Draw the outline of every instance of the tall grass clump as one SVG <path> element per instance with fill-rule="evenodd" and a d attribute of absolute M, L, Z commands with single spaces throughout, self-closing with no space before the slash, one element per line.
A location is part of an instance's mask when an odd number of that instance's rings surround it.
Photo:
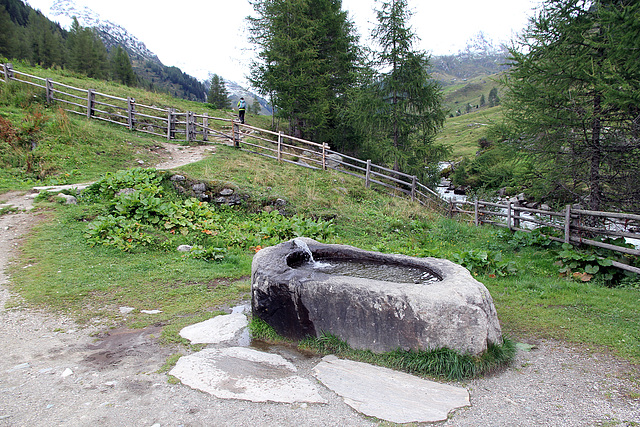
<path fill-rule="evenodd" d="M 514 341 L 505 337 L 501 345 L 491 344 L 483 355 L 475 356 L 467 354 L 463 355 L 453 350 L 445 348 L 430 350 L 406 350 L 398 349 L 390 352 L 378 353 L 368 350 L 360 350 L 351 348 L 347 342 L 332 334 L 325 333 L 318 337 L 308 337 L 295 344 L 301 349 L 313 351 L 321 355 L 333 354 L 338 357 L 377 365 L 421 376 L 434 377 L 449 380 L 460 380 L 473 378 L 488 374 L 504 368 L 512 362 L 516 353 L 516 346 Z M 282 337 L 269 325 L 261 319 L 253 318 L 249 324 L 249 328 L 253 339 L 274 343 L 291 343 L 288 339 Z"/>

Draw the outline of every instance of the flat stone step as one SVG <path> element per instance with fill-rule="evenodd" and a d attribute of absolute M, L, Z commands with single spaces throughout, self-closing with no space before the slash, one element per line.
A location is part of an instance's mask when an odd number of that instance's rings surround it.
<path fill-rule="evenodd" d="M 314 375 L 322 383 L 344 399 L 345 403 L 360 413 L 395 423 L 424 422 L 434 422 L 446 420 L 450 412 L 454 409 L 470 405 L 468 390 L 464 388 L 441 384 L 397 371 L 364 363 L 339 359 L 335 356 L 326 356 L 314 369 Z"/>

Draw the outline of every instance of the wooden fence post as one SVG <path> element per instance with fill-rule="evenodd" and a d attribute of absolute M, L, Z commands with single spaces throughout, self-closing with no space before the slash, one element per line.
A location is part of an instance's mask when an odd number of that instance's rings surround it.
<path fill-rule="evenodd" d="M 512 230 L 512 223 L 511 218 L 512 220 L 511 202 L 508 202 L 507 207 L 507 225 L 509 230 Z"/>
<path fill-rule="evenodd" d="M 513 214 L 513 222 L 514 228 L 520 228 L 520 219 L 518 218 L 520 214 L 520 212 L 517 208 L 517 205 L 514 205 Z"/>
<path fill-rule="evenodd" d="M 282 131 L 279 131 L 278 135 L 277 150 L 277 158 L 280 163 L 282 159 L 282 135 L 283 137 Z"/>
<path fill-rule="evenodd" d="M 571 223 L 571 205 L 566 205 L 565 217 L 564 232 L 565 233 L 564 240 L 565 243 L 570 243 Z"/>
<path fill-rule="evenodd" d="M 324 143 L 322 145 L 322 164 L 323 170 L 325 170 L 327 169 L 326 158 L 326 153 L 327 145 L 328 144 Z"/>
<path fill-rule="evenodd" d="M 234 146 L 237 148 L 241 147 L 240 146 L 240 129 L 239 124 L 234 121 L 233 124 L 233 136 Z"/>
<path fill-rule="evenodd" d="M 185 116 L 185 135 L 187 143 L 192 141 L 192 124 L 193 114 L 191 111 L 187 111 L 186 115 Z"/>
<path fill-rule="evenodd" d="M 12 64 L 10 63 L 7 63 L 3 64 L 3 69 L 4 73 L 5 81 L 7 84 L 14 76 L 12 66 Z"/>
<path fill-rule="evenodd" d="M 175 135 L 175 120 L 174 109 L 169 107 L 168 112 L 167 133 L 167 139 L 169 140 L 174 139 Z"/>
<path fill-rule="evenodd" d="M 46 102 L 48 103 L 52 103 L 54 99 L 53 92 L 53 85 L 52 81 L 48 78 L 47 77 L 45 85 L 46 97 Z"/>
<path fill-rule="evenodd" d="M 475 226 L 479 226 L 479 202 L 477 198 L 474 202 L 474 220 Z"/>
<path fill-rule="evenodd" d="M 208 141 L 208 131 L 209 133 L 208 126 L 208 113 L 205 113 L 203 119 L 203 141 L 206 142 Z"/>
<path fill-rule="evenodd" d="M 411 200 L 414 201 L 415 201 L 415 195 L 417 183 L 417 177 L 415 176 L 412 177 L 411 196 Z"/>
<path fill-rule="evenodd" d="M 135 99 L 128 96 L 127 101 L 127 108 L 128 126 L 130 130 L 134 130 L 135 128 Z"/>
<path fill-rule="evenodd" d="M 371 165 L 371 161 L 372 160 L 368 159 L 366 164 L 365 183 L 365 187 L 368 188 L 370 187 L 370 179 Z"/>
<path fill-rule="evenodd" d="M 87 118 L 91 118 L 93 114 L 93 107 L 95 99 L 95 94 L 93 89 L 89 89 L 87 92 Z"/>

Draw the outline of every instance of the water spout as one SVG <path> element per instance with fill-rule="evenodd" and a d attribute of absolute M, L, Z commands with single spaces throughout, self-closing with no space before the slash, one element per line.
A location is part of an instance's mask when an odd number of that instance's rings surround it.
<path fill-rule="evenodd" d="M 309 247 L 304 240 L 303 240 L 299 238 L 294 238 L 293 241 L 296 246 L 301 249 L 309 256 L 309 261 L 311 264 L 315 264 L 315 259 L 314 261 L 313 255 Z"/>

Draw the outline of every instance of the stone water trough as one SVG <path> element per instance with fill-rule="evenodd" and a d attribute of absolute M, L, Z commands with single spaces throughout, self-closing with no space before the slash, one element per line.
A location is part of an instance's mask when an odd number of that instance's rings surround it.
<path fill-rule="evenodd" d="M 420 258 L 366 251 L 351 246 L 323 244 L 308 238 L 298 238 L 260 250 L 254 257 L 252 267 L 252 314 L 270 325 L 282 336 L 297 340 L 309 336 L 319 336 L 323 333 L 330 333 L 345 341 L 353 348 L 384 352 L 400 349 L 428 350 L 448 348 L 463 354 L 478 355 L 486 351 L 489 344 L 502 344 L 502 335 L 493 301 L 486 287 L 472 277 L 464 267 L 444 259 Z M 333 265 L 348 265 L 344 270 Z"/>

